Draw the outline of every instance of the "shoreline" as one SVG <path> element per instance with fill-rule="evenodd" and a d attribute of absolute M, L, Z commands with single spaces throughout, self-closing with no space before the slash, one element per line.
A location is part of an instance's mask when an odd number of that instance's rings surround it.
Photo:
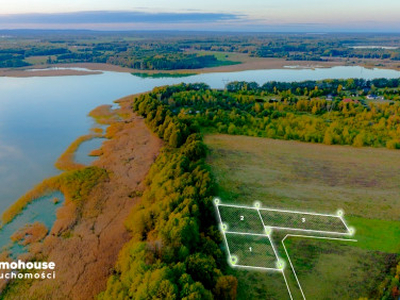
<path fill-rule="evenodd" d="M 75 161 L 75 154 L 79 147 L 82 143 L 97 138 L 106 138 L 107 132 L 95 132 L 98 127 L 92 127 L 89 133 L 79 136 L 73 141 L 57 159 L 54 163 L 55 168 L 56 168 L 62 172 L 58 175 L 51 176 L 44 179 L 29 190 L 8 206 L 0 215 L 0 230 L 5 225 L 11 222 L 20 214 L 25 210 L 27 206 L 37 199 L 49 192 L 53 192 L 52 186 L 54 181 L 63 174 L 67 172 L 86 168 L 96 164 L 95 163 L 87 165 L 80 164 Z M 130 111 L 129 105 L 132 100 L 141 95 L 149 93 L 149 91 L 145 92 L 133 94 L 112 101 L 120 106 L 111 113 L 115 115 L 116 111 Z M 110 107 L 110 105 L 104 105 L 104 104 L 94 108 L 88 115 L 90 117 L 99 125 L 105 125 L 109 126 L 116 123 L 126 122 L 132 122 L 132 117 L 128 120 L 123 119 L 118 121 L 111 119 L 106 122 L 103 120 L 98 120 L 93 116 L 90 115 L 97 109 L 104 106 Z M 109 140 L 114 138 L 112 136 L 108 136 Z"/>
<path fill-rule="evenodd" d="M 21 259 L 30 259 L 44 255 L 50 260 L 56 262 L 58 269 L 58 282 L 62 282 L 62 288 L 56 289 L 54 283 L 47 281 L 36 281 L 22 294 L 26 295 L 33 291 L 47 292 L 48 285 L 52 287 L 50 294 L 54 296 L 56 291 L 63 296 L 83 299 L 94 297 L 105 288 L 112 269 L 118 257 L 118 253 L 131 236 L 123 223 L 139 200 L 145 188 L 145 177 L 164 143 L 149 130 L 142 117 L 135 114 L 129 106 L 134 98 L 143 93 L 139 93 L 120 98 L 114 101 L 119 107 L 109 111 L 100 108 L 95 116 L 108 125 L 106 132 L 110 137 L 101 145 L 102 154 L 91 164 L 75 168 L 71 171 L 64 171 L 60 175 L 47 178 L 8 208 L 3 214 L 3 222 L 6 215 L 6 224 L 10 222 L 40 195 L 53 188 L 62 192 L 65 197 L 65 203 L 56 211 L 56 219 L 45 238 L 33 248 L 29 248 L 29 252 L 21 256 Z M 80 141 L 82 135 L 66 149 L 69 164 L 73 154 L 70 150 L 76 150 L 76 141 Z M 96 171 L 95 175 L 87 178 L 85 174 L 92 175 L 91 171 Z M 97 279 L 88 284 L 90 278 Z M 110 119 L 110 113 L 117 117 Z M 77 261 L 83 261 L 78 267 Z M 5 286 L 0 284 L 0 291 Z M 76 264 L 77 268 L 69 268 Z M 89 137 L 92 133 L 82 137 Z M 77 291 L 83 291 L 79 295 Z M 81 279 L 78 283 L 77 278 Z"/>
<path fill-rule="evenodd" d="M 48 65 L 35 65 L 27 67 L 14 69 L 0 69 L 0 77 L 12 77 L 16 78 L 37 77 L 72 76 L 78 76 L 102 74 L 104 72 L 133 73 L 139 73 L 152 75 L 157 74 L 199 74 L 248 71 L 255 70 L 290 69 L 304 69 L 327 68 L 342 66 L 358 66 L 368 68 L 375 68 L 396 70 L 400 71 L 400 62 L 377 60 L 364 60 L 366 61 L 354 60 L 335 59 L 328 61 L 288 61 L 284 59 L 270 58 L 243 57 L 240 64 L 197 69 L 161 70 L 139 70 L 115 65 L 100 63 L 75 63 Z M 88 69 L 86 70 L 77 70 L 72 68 Z M 55 68 L 53 71 L 51 68 Z M 34 72 L 29 70 L 35 70 Z"/>
<path fill-rule="evenodd" d="M 0 77 L 24 78 L 31 77 L 43 77 L 66 76 L 76 76 L 95 75 L 99 75 L 103 73 L 103 70 L 94 70 L 88 69 L 88 71 L 83 71 L 70 69 L 52 70 L 50 68 L 76 68 L 76 66 L 66 66 L 56 65 L 58 66 L 51 65 L 47 66 L 41 65 L 34 65 L 27 68 L 26 66 L 22 69 L 0 69 Z M 35 70 L 34 72 L 31 70 Z"/>

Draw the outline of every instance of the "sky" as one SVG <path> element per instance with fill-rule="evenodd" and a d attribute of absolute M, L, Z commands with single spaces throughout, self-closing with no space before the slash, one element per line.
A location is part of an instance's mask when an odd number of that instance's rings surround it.
<path fill-rule="evenodd" d="M 394 0 L 291 0 L 203 0 L 199 1 L 181 0 L 52 0 L 0 0 L 0 29 L 87 29 L 110 30 L 177 30 L 222 31 L 309 32 L 400 32 L 400 27 L 400 0 Z"/>

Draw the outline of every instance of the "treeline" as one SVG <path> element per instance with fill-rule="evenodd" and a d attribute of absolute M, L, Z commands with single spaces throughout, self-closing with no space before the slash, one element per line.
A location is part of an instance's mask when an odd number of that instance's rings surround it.
<path fill-rule="evenodd" d="M 192 52 L 198 51 L 216 51 L 245 53 L 250 56 L 278 58 L 293 60 L 324 61 L 337 57 L 345 59 L 365 59 L 400 60 L 400 40 L 396 35 L 330 34 L 317 36 L 304 34 L 274 34 L 226 33 L 222 34 L 208 33 L 162 32 L 135 33 L 129 32 L 112 34 L 101 32 L 92 32 L 89 36 L 82 32 L 70 32 L 56 36 L 51 32 L 43 32 L 34 37 L 31 33 L 19 34 L 16 40 L 10 37 L 10 41 L 6 38 L 0 41 L 0 53 L 21 55 L 25 60 L 31 57 L 52 57 L 48 61 L 54 63 L 102 62 L 140 69 L 154 69 L 167 70 L 178 69 L 177 64 L 182 64 L 181 68 L 191 69 L 212 66 L 216 63 L 213 58 L 202 58 Z M 217 61 L 219 65 L 228 63 L 225 61 Z M 366 48 L 356 48 L 365 44 Z M 0 66 L 12 64 L 9 62 Z"/>
<path fill-rule="evenodd" d="M 384 300 L 398 300 L 400 297 L 400 261 L 391 271 L 391 272 L 384 280 L 381 284 L 378 289 L 378 298 Z"/>
<path fill-rule="evenodd" d="M 27 66 L 30 64 L 24 61 L 24 56 L 20 54 L 2 53 L 0 53 L 0 68 L 15 68 L 20 67 Z"/>
<path fill-rule="evenodd" d="M 376 92 L 380 92 L 376 89 L 383 89 L 400 88 L 400 78 L 389 79 L 385 78 L 379 78 L 371 80 L 352 78 L 350 79 L 331 79 L 315 81 L 311 80 L 299 82 L 281 82 L 271 81 L 266 83 L 261 86 L 255 82 L 251 82 L 237 81 L 228 83 L 226 89 L 231 92 L 244 92 L 242 91 L 254 92 L 254 94 L 258 94 L 262 92 L 266 92 L 270 94 L 277 94 L 280 92 L 289 92 L 292 94 L 299 96 L 303 95 L 308 96 L 310 92 L 315 91 L 319 92 L 314 96 L 319 96 L 331 94 L 334 95 L 347 91 L 356 93 L 359 92 L 363 93 Z M 396 90 L 397 94 L 400 90 Z"/>
<path fill-rule="evenodd" d="M 139 50 L 134 52 L 130 51 L 117 52 L 113 54 L 109 53 L 104 53 L 100 50 L 91 50 L 76 52 L 68 52 L 55 56 L 57 57 L 50 62 L 54 64 L 63 63 L 84 62 L 103 63 L 107 63 L 140 70 L 166 70 L 189 69 L 195 69 L 219 66 L 229 64 L 234 64 L 234 62 L 222 61 L 218 60 L 214 55 L 205 55 L 189 54 L 181 53 L 178 49 L 178 52 L 165 54 L 159 54 L 153 51 L 150 52 Z"/>
<path fill-rule="evenodd" d="M 131 68 L 143 70 L 164 70 L 187 69 L 194 69 L 218 66 L 224 64 L 224 62 L 220 61 L 213 55 L 198 55 L 196 54 L 173 53 L 169 54 L 166 54 L 150 56 L 142 58 L 133 56 L 120 56 L 116 58 L 109 58 L 108 63 L 123 65 Z"/>
<path fill-rule="evenodd" d="M 133 110 L 146 118 L 146 123 L 166 143 L 146 179 L 147 187 L 140 201 L 135 207 L 126 221 L 126 225 L 133 237 L 121 250 L 114 275 L 109 278 L 106 291 L 99 295 L 99 299 L 235 299 L 237 283 L 236 277 L 224 275 L 224 271 L 227 266 L 225 257 L 219 246 L 221 237 L 215 223 L 215 214 L 213 210 L 212 197 L 214 193 L 214 183 L 204 162 L 206 149 L 198 129 L 192 120 L 173 114 L 169 107 L 161 99 L 169 98 L 173 93 L 195 90 L 201 93 L 203 85 L 183 85 L 174 87 L 156 88 L 151 93 L 139 96 L 133 104 Z"/>
<path fill-rule="evenodd" d="M 330 97 L 330 100 L 338 99 L 341 100 L 346 97 L 364 99 L 369 95 L 376 99 L 379 96 L 387 100 L 400 101 L 400 78 L 393 79 L 381 78 L 371 80 L 359 79 L 350 79 L 331 79 L 315 81 L 310 80 L 301 82 L 279 82 L 273 81 L 260 85 L 255 82 L 248 82 L 238 81 L 232 82 L 226 85 L 226 89 L 231 92 L 237 92 L 243 94 L 262 96 L 270 95 L 277 96 L 281 99 L 285 99 L 289 101 L 296 101 L 299 97 L 303 96 L 309 99 L 317 97 Z"/>
<path fill-rule="evenodd" d="M 55 41 L 51 40 L 47 41 L 46 40 L 31 42 L 25 40 L 20 44 L 4 45 L 0 43 L 0 67 L 19 67 L 28 65 L 27 61 L 31 57 L 41 57 L 45 58 L 47 64 L 70 63 L 88 62 L 95 63 L 108 63 L 143 70 L 162 70 L 193 69 L 218 66 L 235 63 L 227 61 L 220 61 L 213 55 L 202 55 L 194 53 L 185 53 L 185 47 L 179 44 L 175 44 L 175 40 L 172 40 L 159 37 L 155 40 L 148 38 L 144 40 L 140 39 L 134 42 L 120 39 L 97 43 L 95 38 L 90 41 L 82 41 L 79 36 L 74 40 L 59 40 Z"/>
<path fill-rule="evenodd" d="M 233 92 L 209 89 L 205 84 L 198 84 L 195 89 L 183 90 L 179 87 L 169 95 L 160 95 L 164 104 L 169 106 L 176 116 L 193 122 L 196 126 L 223 133 L 283 139 L 317 143 L 362 146 L 385 147 L 392 149 L 400 149 L 400 106 L 387 103 L 364 105 L 351 102 L 333 101 L 317 98 L 312 99 L 291 97 L 291 101 L 284 99 L 278 102 L 270 102 L 259 93 Z"/>

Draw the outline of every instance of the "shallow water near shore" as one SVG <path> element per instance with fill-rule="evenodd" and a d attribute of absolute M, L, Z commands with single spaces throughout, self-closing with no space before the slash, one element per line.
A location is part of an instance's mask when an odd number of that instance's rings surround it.
<path fill-rule="evenodd" d="M 98 158 L 95 156 L 90 156 L 89 154 L 94 150 L 100 149 L 103 142 L 104 141 L 108 139 L 104 138 L 94 138 L 90 140 L 83 142 L 79 147 L 75 153 L 75 161 L 80 164 L 89 165 L 94 161 Z"/>
<path fill-rule="evenodd" d="M 48 195 L 43 196 L 35 200 L 26 207 L 22 212 L 22 213 L 15 217 L 13 221 L 3 226 L 0 231 L 0 249 L 11 246 L 10 250 L 13 256 L 26 252 L 26 247 L 20 245 L 16 243 L 13 244 L 10 238 L 16 231 L 22 228 L 27 224 L 32 224 L 36 222 L 43 223 L 47 228 L 50 231 L 56 219 L 56 210 L 63 205 L 64 199 L 64 195 L 60 192 L 55 192 Z M 58 202 L 53 202 L 56 197 Z"/>
<path fill-rule="evenodd" d="M 43 179 L 61 173 L 53 167 L 56 160 L 77 137 L 88 133 L 90 128 L 93 124 L 93 120 L 87 116 L 88 112 L 102 104 L 112 104 L 114 100 L 132 94 L 148 91 L 157 86 L 173 84 L 203 82 L 214 88 L 223 88 L 228 81 L 254 81 L 261 84 L 271 80 L 288 82 L 292 81 L 315 80 L 333 78 L 395 78 L 400 77 L 400 72 L 394 70 L 374 69 L 368 69 L 360 67 L 335 67 L 316 69 L 290 69 L 245 71 L 228 73 L 211 73 L 185 77 L 157 78 L 141 78 L 128 73 L 107 72 L 97 75 L 50 77 L 0 78 L 0 213 Z M 99 140 L 85 143 L 78 150 L 77 156 L 78 162 L 89 163 L 93 160 L 87 157 L 87 153 L 99 146 Z M 96 144 L 91 148 L 92 143 Z"/>

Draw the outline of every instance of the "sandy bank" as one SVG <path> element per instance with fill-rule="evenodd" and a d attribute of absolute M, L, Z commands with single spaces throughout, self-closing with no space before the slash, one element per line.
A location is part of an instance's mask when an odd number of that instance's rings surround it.
<path fill-rule="evenodd" d="M 46 66 L 32 66 L 28 68 L 18 69 L 0 69 L 0 76 L 13 77 L 39 77 L 62 76 L 68 76 L 87 75 L 100 74 L 104 71 L 127 73 L 163 74 L 161 73 L 176 74 L 182 74 L 193 73 L 197 74 L 221 72 L 235 72 L 249 70 L 276 69 L 282 69 L 286 67 L 311 68 L 324 67 L 331 67 L 341 65 L 339 62 L 320 62 L 298 61 L 287 61 L 283 59 L 257 58 L 250 58 L 250 57 L 240 64 L 208 68 L 194 69 L 166 70 L 140 70 L 122 67 L 108 64 L 90 63 L 56 64 L 56 68 L 83 68 L 89 71 L 83 71 L 71 69 L 57 69 L 53 70 L 45 69 L 55 67 L 54 65 Z M 28 71 L 32 69 L 36 71 Z M 43 68 L 43 72 L 39 70 Z"/>
<path fill-rule="evenodd" d="M 222 72 L 234 72 L 250 70 L 282 69 L 287 68 L 328 68 L 338 66 L 361 66 L 369 68 L 379 68 L 400 70 L 400 62 L 374 59 L 367 59 L 363 60 L 357 59 L 352 59 L 348 60 L 339 58 L 328 61 L 288 61 L 284 59 L 251 57 L 244 54 L 237 53 L 231 58 L 242 63 L 240 64 L 208 68 L 196 69 L 168 70 L 163 71 L 159 70 L 138 70 L 114 65 L 97 63 L 78 63 L 50 65 L 42 65 L 32 66 L 28 68 L 12 69 L 0 69 L 0 76 L 15 77 L 71 76 L 100 74 L 104 71 L 131 73 L 161 74 L 162 73 L 176 74 L 197 73 L 195 74 Z M 87 69 L 87 71 L 70 69 L 66 69 L 44 70 L 47 68 L 55 68 L 80 68 Z M 27 71 L 31 69 L 35 69 L 35 71 Z"/>
<path fill-rule="evenodd" d="M 0 77 L 19 77 L 23 78 L 26 77 L 43 77 L 66 76 L 78 76 L 89 75 L 102 74 L 102 71 L 96 70 L 98 71 L 89 71 L 91 70 L 86 71 L 69 69 L 47 69 L 42 66 L 32 66 L 31 68 L 17 69 L 0 69 Z M 53 65 L 48 68 L 54 67 Z M 56 67 L 61 67 L 60 65 Z"/>
<path fill-rule="evenodd" d="M 131 238 L 124 225 L 124 221 L 134 205 L 140 201 L 139 196 L 144 189 L 144 179 L 152 164 L 157 156 L 162 145 L 162 141 L 147 128 L 142 117 L 135 115 L 130 108 L 132 96 L 119 100 L 121 108 L 114 112 L 124 118 L 110 122 L 113 129 L 111 138 L 102 144 L 102 155 L 92 164 L 107 171 L 108 179 L 101 182 L 90 192 L 90 196 L 83 203 L 83 207 L 79 207 L 79 216 L 75 215 L 77 211 L 73 206 L 64 205 L 57 213 L 57 218 L 50 233 L 40 245 L 36 245 L 34 252 L 37 258 L 44 257 L 46 261 L 52 261 L 56 263 L 57 269 L 57 280 L 33 281 L 31 286 L 17 293 L 21 299 L 93 299 L 100 292 L 105 289 L 107 280 L 111 274 L 121 247 Z"/>

